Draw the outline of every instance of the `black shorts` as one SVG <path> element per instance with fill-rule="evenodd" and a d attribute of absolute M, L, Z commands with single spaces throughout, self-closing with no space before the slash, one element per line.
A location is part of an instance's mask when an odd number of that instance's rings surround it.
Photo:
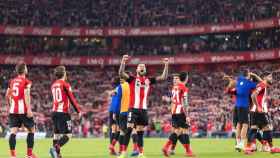
<path fill-rule="evenodd" d="M 121 114 L 120 113 L 119 118 L 118 124 L 120 129 L 125 132 L 127 129 L 127 115 L 123 115 Z"/>
<path fill-rule="evenodd" d="M 237 123 L 244 124 L 248 124 L 249 120 L 249 111 L 248 107 L 237 107 L 237 112 L 236 119 Z"/>
<path fill-rule="evenodd" d="M 116 119 L 113 118 L 113 112 L 110 112 L 109 115 L 109 123 L 110 127 L 113 125 L 118 125 L 119 115 L 119 114 L 116 115 Z"/>
<path fill-rule="evenodd" d="M 52 119 L 54 127 L 54 133 L 57 134 L 68 134 L 72 133 L 72 123 L 70 114 L 66 113 L 59 112 L 56 112 L 52 113 Z"/>
<path fill-rule="evenodd" d="M 9 126 L 10 128 L 17 127 L 19 128 L 22 127 L 23 124 L 24 126 L 25 127 L 29 129 L 34 127 L 35 125 L 35 123 L 33 117 L 31 118 L 27 117 L 27 115 L 25 114 L 9 114 Z"/>
<path fill-rule="evenodd" d="M 250 115 L 250 125 L 252 126 L 256 126 L 260 129 L 261 129 L 269 125 L 270 125 L 271 121 L 270 123 L 269 115 L 265 113 L 261 113 L 251 112 Z"/>
<path fill-rule="evenodd" d="M 186 115 L 184 114 L 173 114 L 172 117 L 172 127 L 177 128 L 189 128 L 189 126 L 186 121 Z"/>
<path fill-rule="evenodd" d="M 128 115 L 128 120 L 127 118 L 128 123 L 131 123 L 135 125 L 147 126 L 148 124 L 148 115 L 147 110 L 137 109 L 130 109 Z"/>
<path fill-rule="evenodd" d="M 238 118 L 237 113 L 237 107 L 235 106 L 233 110 L 233 124 L 235 128 L 237 125 L 238 120 L 236 119 Z"/>

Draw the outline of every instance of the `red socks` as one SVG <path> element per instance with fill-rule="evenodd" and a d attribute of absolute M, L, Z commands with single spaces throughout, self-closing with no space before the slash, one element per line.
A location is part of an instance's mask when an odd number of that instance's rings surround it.
<path fill-rule="evenodd" d="M 183 145 L 187 153 L 188 152 L 190 151 L 190 145 L 189 144 L 185 144 Z"/>
<path fill-rule="evenodd" d="M 142 154 L 143 152 L 143 147 L 139 147 L 139 153 Z"/>
<path fill-rule="evenodd" d="M 10 150 L 10 153 L 12 157 L 16 157 L 16 151 L 14 150 Z"/>
<path fill-rule="evenodd" d="M 164 149 L 170 149 L 168 148 L 172 145 L 172 141 L 170 140 L 168 140 L 164 146 Z"/>
<path fill-rule="evenodd" d="M 138 147 L 137 143 L 134 143 L 133 146 L 133 151 L 138 151 Z"/>
<path fill-rule="evenodd" d="M 28 148 L 27 151 L 27 156 L 32 156 L 32 151 L 33 149 L 32 148 Z"/>
<path fill-rule="evenodd" d="M 122 146 L 121 144 L 120 149 L 121 154 L 122 152 L 126 152 L 127 148 L 127 146 L 123 145 Z"/>
<path fill-rule="evenodd" d="M 172 144 L 171 149 L 171 150 L 175 150 L 176 144 Z"/>
<path fill-rule="evenodd" d="M 116 146 L 114 145 L 118 142 L 117 141 L 116 139 L 113 139 L 111 145 L 114 146 Z"/>

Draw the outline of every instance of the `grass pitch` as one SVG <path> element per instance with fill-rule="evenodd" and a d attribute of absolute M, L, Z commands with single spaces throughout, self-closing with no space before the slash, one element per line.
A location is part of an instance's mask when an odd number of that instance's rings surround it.
<path fill-rule="evenodd" d="M 243 152 L 239 153 L 233 150 L 234 143 L 234 139 L 192 139 L 191 141 L 193 150 L 197 158 L 249 158 L 273 158 L 280 157 L 280 154 L 261 153 L 259 152 L 249 156 L 242 153 Z M 107 146 L 108 148 L 108 139 L 72 139 L 62 150 L 63 158 L 116 158 L 113 156 L 109 156 Z M 145 156 L 148 158 L 164 158 L 161 152 L 161 149 L 167 139 L 149 139 L 145 139 Z M 43 140 L 36 140 L 34 150 L 39 158 L 51 158 L 48 153 L 50 145 L 52 144 L 52 139 L 45 139 Z M 4 139 L 0 139 L 0 158 L 9 158 L 8 141 Z M 26 148 L 25 140 L 17 140 L 17 158 L 25 158 Z M 184 158 L 184 151 L 180 143 L 178 143 L 176 154 L 170 158 Z M 280 146 L 280 140 L 275 140 L 273 144 Z"/>

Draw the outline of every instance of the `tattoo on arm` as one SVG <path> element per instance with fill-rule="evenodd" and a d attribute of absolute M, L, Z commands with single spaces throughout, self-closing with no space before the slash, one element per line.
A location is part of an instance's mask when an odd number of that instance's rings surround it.
<path fill-rule="evenodd" d="M 31 110 L 31 104 L 30 106 L 31 101 L 30 92 L 30 87 L 28 87 L 24 90 L 25 92 L 25 98 L 26 104 L 28 109 Z"/>
<path fill-rule="evenodd" d="M 251 96 L 253 104 L 257 106 L 258 106 L 257 98 L 258 92 L 256 91 L 254 92 L 253 92 Z"/>
<path fill-rule="evenodd" d="M 261 77 L 254 73 L 250 73 L 252 77 L 253 77 L 259 82 L 263 81 L 263 79 Z"/>
<path fill-rule="evenodd" d="M 183 98 L 183 103 L 185 108 L 187 108 L 189 104 L 188 99 L 188 94 L 185 94 Z"/>
<path fill-rule="evenodd" d="M 164 67 L 163 73 L 159 76 L 157 77 L 156 78 L 157 81 L 166 80 L 168 76 L 169 66 L 169 65 L 167 62 Z"/>
<path fill-rule="evenodd" d="M 125 63 L 122 62 L 119 69 L 119 76 L 125 79 L 128 79 L 129 77 L 130 76 L 126 73 L 125 72 Z"/>

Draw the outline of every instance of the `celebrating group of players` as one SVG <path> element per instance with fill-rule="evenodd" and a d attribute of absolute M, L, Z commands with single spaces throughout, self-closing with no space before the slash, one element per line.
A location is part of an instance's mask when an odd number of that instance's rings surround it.
<path fill-rule="evenodd" d="M 268 88 L 272 85 L 273 77 L 273 73 L 265 73 L 263 79 L 257 75 L 247 70 L 243 70 L 240 75 L 236 79 L 232 77 L 225 75 L 224 78 L 230 82 L 226 89 L 226 92 L 234 96 L 235 98 L 234 118 L 233 119 L 236 129 L 236 150 L 240 151 L 244 150 L 245 154 L 253 154 L 257 149 L 256 140 L 257 138 L 262 145 L 261 151 L 275 153 L 279 153 L 280 149 L 276 147 L 273 147 L 272 139 L 273 135 L 273 128 L 271 123 L 271 119 L 269 115 L 269 107 Z"/>
<path fill-rule="evenodd" d="M 124 54 L 119 70 L 119 80 L 115 82 L 115 88 L 112 92 L 112 102 L 110 108 L 110 125 L 111 129 L 109 150 L 111 154 L 116 155 L 120 154 L 119 158 L 127 158 L 127 148 L 131 135 L 133 139 L 133 152 L 131 156 L 138 156 L 138 158 L 145 158 L 144 153 L 144 129 L 148 124 L 148 98 L 151 91 L 151 86 L 156 83 L 167 79 L 169 68 L 169 58 L 164 58 L 164 69 L 161 75 L 156 77 L 147 77 L 147 72 L 145 64 L 138 64 L 136 71 L 136 76 L 131 75 L 124 70 L 130 57 Z M 228 76 L 223 77 L 229 81 L 226 92 L 236 97 L 236 105 L 234 111 L 234 120 L 236 127 L 236 144 L 235 148 L 240 151 L 244 150 L 246 154 L 251 154 L 257 150 L 256 145 L 256 139 L 260 140 L 263 147 L 263 151 L 274 153 L 280 152 L 279 148 L 273 147 L 272 142 L 272 127 L 268 113 L 268 89 L 272 83 L 272 74 L 266 75 L 263 79 L 251 72 L 236 78 Z M 15 145 L 16 147 L 16 135 L 19 129 L 23 126 L 27 129 L 27 158 L 36 158 L 35 154 L 32 152 L 34 144 L 35 123 L 33 117 L 30 94 L 32 82 L 27 79 L 27 67 L 25 63 L 16 65 L 16 70 L 17 76 L 9 81 L 9 85 L 6 94 L 6 99 L 9 106 L 9 119 L 10 133 L 9 142 L 11 158 L 16 158 Z M 66 144 L 71 137 L 71 127 L 70 104 L 72 104 L 75 111 L 81 116 L 81 109 L 72 92 L 71 87 L 67 80 L 66 70 L 64 66 L 59 66 L 54 69 L 55 79 L 50 87 L 53 97 L 52 117 L 54 128 L 53 144 L 50 150 L 50 155 L 54 158 L 62 158 L 60 150 L 62 146 Z M 186 85 L 188 77 L 185 73 L 173 74 L 173 83 L 170 98 L 172 122 L 172 132 L 162 150 L 164 156 L 168 157 L 173 154 L 178 139 L 185 149 L 186 157 L 193 157 L 194 155 L 190 146 L 190 139 L 188 134 L 189 122 L 187 117 L 188 97 L 188 89 Z M 119 154 L 115 150 L 115 145 L 118 141 L 120 145 Z M 245 141 L 248 141 L 245 147 Z M 250 127 L 248 132 L 248 126 Z"/>
<path fill-rule="evenodd" d="M 9 140 L 10 152 L 11 158 L 16 158 L 16 153 L 15 149 L 16 145 L 16 135 L 19 129 L 24 126 L 27 130 L 27 158 L 37 158 L 33 152 L 34 141 L 35 125 L 31 104 L 31 97 L 30 95 L 32 82 L 27 79 L 27 75 L 28 71 L 26 64 L 22 63 L 17 65 L 15 69 L 17 76 L 9 81 L 9 85 L 6 94 L 6 99 L 9 106 L 9 119 L 10 133 Z M 68 142 L 71 137 L 72 130 L 71 118 L 69 113 L 70 105 L 71 103 L 77 113 L 81 114 L 80 106 L 77 102 L 72 92 L 71 87 L 67 80 L 66 70 L 64 66 L 57 66 L 54 71 L 55 80 L 50 87 L 53 96 L 52 121 L 53 119 L 54 131 L 53 144 L 50 149 L 50 153 L 53 158 L 62 158 L 60 151 L 60 148 Z"/>
<path fill-rule="evenodd" d="M 147 71 L 144 64 L 138 64 L 136 71 L 136 76 L 129 75 L 125 70 L 125 66 L 129 59 L 128 55 L 124 55 L 121 62 L 119 73 L 120 83 L 116 82 L 115 87 L 111 94 L 112 96 L 112 100 L 110 108 L 110 125 L 111 129 L 109 150 L 112 155 L 118 155 L 114 147 L 118 141 L 120 145 L 119 154 L 120 154 L 119 158 L 127 158 L 127 147 L 129 143 L 131 135 L 133 139 L 133 152 L 130 156 L 137 156 L 140 158 L 144 158 L 144 152 L 143 148 L 144 144 L 143 140 L 144 132 L 144 127 L 148 125 L 148 98 L 151 89 L 151 85 L 155 84 L 160 81 L 166 80 L 168 75 L 169 59 L 167 58 L 164 59 L 164 68 L 163 72 L 160 76 L 153 78 L 146 77 Z M 172 117 L 172 124 L 173 130 L 167 142 L 162 149 L 163 154 L 168 157 L 169 155 L 174 153 L 177 140 L 181 142 L 186 151 L 186 156 L 194 156 L 190 146 L 189 136 L 187 130 L 189 126 L 187 120 L 185 107 L 188 106 L 188 89 L 185 85 L 187 81 L 187 74 L 173 74 L 173 87 L 170 101 L 172 105 L 171 111 Z"/>

